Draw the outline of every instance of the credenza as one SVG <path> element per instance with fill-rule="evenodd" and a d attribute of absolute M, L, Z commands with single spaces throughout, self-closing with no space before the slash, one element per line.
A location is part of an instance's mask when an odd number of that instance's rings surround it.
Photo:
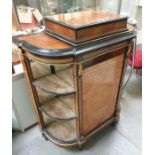
<path fill-rule="evenodd" d="M 120 105 L 119 103 L 122 91 L 123 80 L 126 68 L 127 58 L 133 48 L 136 34 L 132 26 L 127 24 L 127 17 L 123 17 L 103 11 L 79 11 L 81 12 L 68 13 L 50 16 L 44 18 L 45 28 L 42 32 L 23 36 L 14 37 L 13 42 L 17 44 L 21 51 L 19 54 L 22 62 L 25 74 L 31 94 L 41 130 L 44 137 L 49 140 L 60 146 L 66 147 L 77 146 L 81 148 L 86 141 L 101 130 L 108 125 L 118 123 L 120 111 Z"/>

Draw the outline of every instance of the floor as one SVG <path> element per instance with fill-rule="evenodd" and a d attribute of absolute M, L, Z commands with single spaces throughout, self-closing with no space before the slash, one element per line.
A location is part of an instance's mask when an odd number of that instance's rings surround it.
<path fill-rule="evenodd" d="M 59 147 L 48 141 L 44 140 L 41 135 L 38 126 L 33 127 L 25 132 L 26 133 L 13 132 L 13 155 L 70 155 L 74 154 L 79 155 L 141 155 L 142 135 L 142 129 L 141 131 L 142 125 L 142 95 L 141 91 L 142 89 L 141 85 L 142 77 L 134 73 L 125 90 L 121 99 L 121 103 L 122 109 L 121 113 L 120 120 L 116 127 L 109 126 L 98 134 L 98 135 L 92 138 L 85 146 L 83 150 L 73 149 L 66 149 Z M 127 68 L 126 77 L 127 77 L 131 68 Z"/>

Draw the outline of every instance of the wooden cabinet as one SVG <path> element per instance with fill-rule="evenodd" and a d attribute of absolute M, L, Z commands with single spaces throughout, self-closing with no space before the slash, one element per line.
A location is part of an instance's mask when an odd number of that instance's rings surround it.
<path fill-rule="evenodd" d="M 26 36 L 21 36 L 13 38 L 13 40 L 21 49 L 20 55 L 34 104 L 42 132 L 45 138 L 48 139 L 61 146 L 71 146 L 78 145 L 80 148 L 88 139 L 106 126 L 113 123 L 117 122 L 119 118 L 120 107 L 119 102 L 121 91 L 123 78 L 125 71 L 128 54 L 132 48 L 134 38 L 136 37 L 133 29 L 126 24 L 127 18 L 117 16 L 109 13 L 93 11 L 88 11 L 88 19 L 85 12 L 82 12 L 57 15 L 46 18 L 52 27 L 49 29 L 48 24 L 43 32 Z M 68 39 L 70 35 L 70 29 L 76 37 Z M 83 33 L 79 39 L 77 33 Z M 81 20 L 83 14 L 87 18 Z M 61 29 L 54 26 L 54 24 L 58 25 Z M 98 30 L 99 26 L 103 28 Z M 89 28 L 89 34 L 87 33 Z"/>

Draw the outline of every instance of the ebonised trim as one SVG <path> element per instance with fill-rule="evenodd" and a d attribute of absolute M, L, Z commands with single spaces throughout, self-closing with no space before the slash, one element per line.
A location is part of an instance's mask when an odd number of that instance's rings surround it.
<path fill-rule="evenodd" d="M 50 29 L 45 28 L 44 32 L 47 34 L 52 36 L 62 41 L 63 41 L 68 44 L 74 46 L 78 46 L 82 44 L 84 44 L 88 42 L 92 42 L 97 39 L 101 39 L 109 36 L 110 39 L 110 36 L 114 34 L 114 35 L 118 33 L 125 32 L 129 31 L 128 30 L 127 28 L 120 29 L 114 32 L 110 32 L 105 35 L 106 36 L 101 36 L 94 38 L 93 38 L 86 40 L 83 41 L 82 39 L 80 40 L 71 40 L 67 38 L 66 38 L 63 36 L 53 32 L 54 31 L 48 30 Z M 77 36 L 77 31 L 76 34 Z"/>
<path fill-rule="evenodd" d="M 89 44 L 77 47 L 76 48 L 76 56 L 79 56 L 84 55 L 88 53 L 95 52 L 95 50 L 98 50 L 102 48 L 106 48 L 113 45 L 120 43 L 124 41 L 127 41 L 128 40 L 136 37 L 136 34 L 134 33 L 127 33 L 129 34 L 125 34 L 119 37 L 115 38 L 111 39 L 113 38 L 110 38 L 105 40 L 103 39 L 98 41 L 93 44 Z"/>
<path fill-rule="evenodd" d="M 37 56 L 45 58 L 59 59 L 64 58 L 73 57 L 74 55 L 74 48 L 60 49 L 46 49 L 40 48 L 36 46 L 34 46 L 24 41 L 23 41 L 19 43 L 19 47 L 20 47 L 25 50 Z"/>
<path fill-rule="evenodd" d="M 92 42 L 87 42 L 83 45 L 80 45 L 76 47 L 73 47 L 65 49 L 46 49 L 40 48 L 36 46 L 30 44 L 24 41 L 19 41 L 18 39 L 14 38 L 13 41 L 15 43 L 21 48 L 27 51 L 28 52 L 33 54 L 39 57 L 44 58 L 60 59 L 67 58 L 74 58 L 78 59 L 78 55 L 79 56 L 92 52 L 94 52 L 94 50 L 99 50 L 97 49 L 103 48 L 119 43 L 136 37 L 136 33 L 133 31 L 116 36 L 112 37 L 106 38 L 102 38 L 99 40 L 95 40 L 97 41 L 92 40 Z"/>

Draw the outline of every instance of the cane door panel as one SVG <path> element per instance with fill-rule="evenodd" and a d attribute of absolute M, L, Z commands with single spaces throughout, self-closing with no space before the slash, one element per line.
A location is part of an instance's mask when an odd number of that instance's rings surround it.
<path fill-rule="evenodd" d="M 103 58 L 103 61 L 91 66 L 84 68 L 82 76 L 82 88 L 83 98 L 82 96 L 83 103 L 82 107 L 83 115 L 83 124 L 82 122 L 83 130 L 83 134 L 85 135 L 100 125 L 105 121 L 113 116 L 115 111 L 117 96 L 122 69 L 123 65 L 124 55 L 124 50 L 126 49 L 122 49 L 115 52 L 119 54 L 110 54 L 109 56 L 105 56 L 108 58 Z"/>

